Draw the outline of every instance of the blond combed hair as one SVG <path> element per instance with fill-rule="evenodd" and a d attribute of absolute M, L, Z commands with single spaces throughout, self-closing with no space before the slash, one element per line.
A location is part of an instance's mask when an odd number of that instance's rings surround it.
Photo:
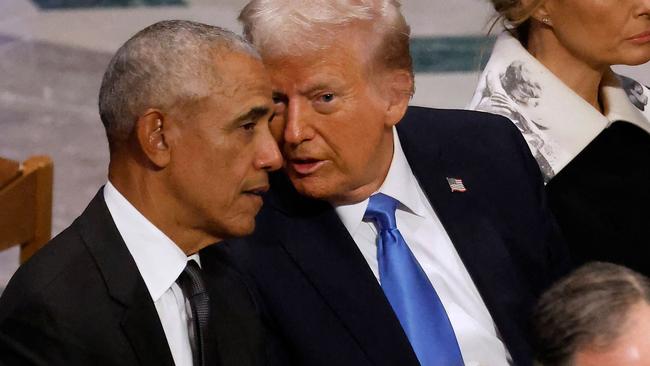
<path fill-rule="evenodd" d="M 375 45 L 373 51 L 373 59 L 377 65 L 389 69 L 407 70 L 413 79 L 412 61 L 409 48 L 410 28 L 401 12 L 401 2 L 396 0 L 251 0 L 242 11 L 239 18 L 243 25 L 245 38 L 256 46 L 264 57 L 295 56 L 336 46 L 337 37 L 345 37 L 350 25 L 357 24 L 366 26 L 372 37 L 368 42 Z"/>

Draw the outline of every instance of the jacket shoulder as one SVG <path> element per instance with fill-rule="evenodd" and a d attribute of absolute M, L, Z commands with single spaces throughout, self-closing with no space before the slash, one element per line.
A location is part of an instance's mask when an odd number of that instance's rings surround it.
<path fill-rule="evenodd" d="M 410 146 L 425 145 L 436 145 L 439 150 L 467 158 L 478 156 L 483 160 L 508 156 L 512 159 L 514 151 L 524 155 L 524 159 L 528 159 L 530 152 L 521 134 L 515 125 L 507 118 L 499 115 L 479 111 L 446 109 L 435 109 L 420 107 L 410 107 L 407 113 L 397 127 L 402 143 Z"/>
<path fill-rule="evenodd" d="M 47 302 L 46 295 L 51 287 L 57 287 L 54 291 L 63 295 L 68 292 L 61 285 L 61 278 L 66 278 L 65 284 L 74 288 L 75 279 L 81 280 L 89 275 L 80 270 L 80 266 L 86 267 L 90 262 L 90 256 L 86 253 L 76 222 L 67 228 L 50 241 L 25 263 L 21 265 L 9 282 L 0 299 L 0 314 L 10 314 L 16 307 L 20 307 L 28 303 L 41 302 Z M 82 280 L 76 290 L 83 291 Z"/>
<path fill-rule="evenodd" d="M 452 109 L 437 109 L 422 107 L 410 107 L 402 120 L 398 125 L 399 133 L 414 137 L 419 136 L 434 138 L 439 137 L 446 137 L 465 138 L 470 139 L 479 136 L 484 139 L 497 139 L 506 136 L 514 136 L 519 134 L 517 129 L 510 120 L 502 116 L 490 113 L 479 111 Z"/>

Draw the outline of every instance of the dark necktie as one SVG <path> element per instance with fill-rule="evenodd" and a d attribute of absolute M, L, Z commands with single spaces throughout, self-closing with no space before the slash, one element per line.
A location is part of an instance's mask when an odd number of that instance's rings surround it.
<path fill-rule="evenodd" d="M 422 366 L 459 366 L 464 365 L 459 346 L 452 326 L 443 305 L 429 280 L 409 248 L 396 226 L 395 212 L 398 202 L 391 197 L 379 193 L 371 196 L 364 218 L 375 222 L 379 229 L 378 248 L 377 253 L 381 286 L 401 324 Z"/>
<path fill-rule="evenodd" d="M 208 356 L 208 349 L 212 348 L 206 338 L 208 334 L 209 306 L 209 297 L 203 279 L 201 270 L 197 263 L 193 260 L 189 260 L 185 268 L 176 281 L 182 290 L 189 302 L 191 307 L 194 326 L 193 362 L 194 366 L 206 366 L 206 359 Z"/>

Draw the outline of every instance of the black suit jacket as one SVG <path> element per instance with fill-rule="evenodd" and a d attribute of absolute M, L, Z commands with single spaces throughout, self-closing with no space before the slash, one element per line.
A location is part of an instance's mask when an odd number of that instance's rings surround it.
<path fill-rule="evenodd" d="M 49 243 L 17 271 L 0 299 L 0 364 L 13 365 L 174 365 L 172 355 L 154 305 L 143 280 L 109 213 L 100 190 L 83 214 L 69 227 Z M 203 249 L 200 254 L 211 300 L 212 324 L 217 324 L 211 337 L 217 340 L 220 363 L 215 360 L 214 364 L 238 366 L 265 363 L 264 332 L 253 296 L 245 282 L 228 264 L 217 245 Z"/>
<path fill-rule="evenodd" d="M 618 263 L 650 276 L 650 134 L 633 124 L 619 121 L 604 130 L 579 154 L 548 183 L 547 190 L 550 205 L 567 240 L 572 254 L 577 263 L 596 260 Z"/>
<path fill-rule="evenodd" d="M 435 110 L 412 107 L 398 126 L 398 133 L 408 162 L 455 246 L 489 310 L 516 365 L 531 365 L 532 355 L 528 331 L 529 311 L 540 293 L 569 268 L 568 256 L 546 205 L 539 170 L 518 130 L 501 117 L 477 112 Z M 272 178 L 272 188 L 258 217 L 256 231 L 251 237 L 227 243 L 240 268 L 251 275 L 257 285 L 276 332 L 283 340 L 294 363 L 302 365 L 419 365 L 416 357 L 380 286 L 356 245 L 332 207 L 327 203 L 300 197 L 283 174 L 274 174 Z M 466 193 L 452 192 L 445 177 L 461 178 L 467 189 Z"/>

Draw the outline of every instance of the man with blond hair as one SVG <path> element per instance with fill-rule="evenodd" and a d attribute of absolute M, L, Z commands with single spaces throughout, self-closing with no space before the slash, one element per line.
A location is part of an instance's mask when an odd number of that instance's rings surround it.
<path fill-rule="evenodd" d="M 231 251 L 241 267 L 254 279 L 275 329 L 285 341 L 290 356 L 297 364 L 310 365 L 528 365 L 533 360 L 526 327 L 528 314 L 539 293 L 568 268 L 566 252 L 544 201 L 542 180 L 535 162 L 518 131 L 500 117 L 470 111 L 445 111 L 407 106 L 415 86 L 409 48 L 409 30 L 398 1 L 380 0 L 253 0 L 241 12 L 245 35 L 259 50 L 273 81 L 277 118 L 271 127 L 285 158 L 284 173 L 274 175 L 254 235 L 232 245 Z"/>

